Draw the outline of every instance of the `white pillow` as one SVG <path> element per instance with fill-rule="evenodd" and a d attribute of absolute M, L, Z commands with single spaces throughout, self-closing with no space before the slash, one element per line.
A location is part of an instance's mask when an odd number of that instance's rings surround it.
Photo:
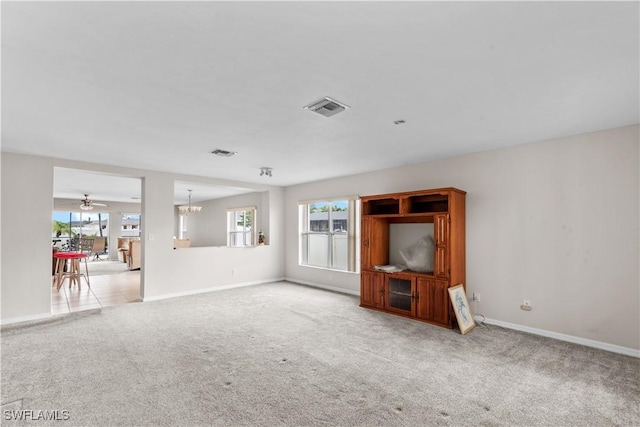
<path fill-rule="evenodd" d="M 404 249 L 399 250 L 400 255 L 409 270 L 420 272 L 429 272 L 433 271 L 434 265 L 434 241 L 432 236 L 425 236 L 417 241 L 415 244 Z"/>

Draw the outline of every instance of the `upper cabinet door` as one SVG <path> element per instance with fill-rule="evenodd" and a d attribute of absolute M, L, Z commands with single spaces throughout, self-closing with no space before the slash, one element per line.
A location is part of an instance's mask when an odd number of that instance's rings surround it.
<path fill-rule="evenodd" d="M 362 217 L 361 222 L 361 251 L 360 255 L 361 259 L 361 268 L 364 269 L 371 268 L 370 252 L 371 238 L 370 226 L 371 222 L 370 218 Z"/>
<path fill-rule="evenodd" d="M 444 277 L 448 277 L 450 269 L 448 244 L 449 246 L 449 215 L 434 215 L 434 231 L 435 251 L 434 274 L 435 276 Z"/>

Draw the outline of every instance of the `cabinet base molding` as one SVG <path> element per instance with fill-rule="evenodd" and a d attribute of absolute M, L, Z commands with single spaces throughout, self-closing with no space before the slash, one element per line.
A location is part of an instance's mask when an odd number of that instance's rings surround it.
<path fill-rule="evenodd" d="M 397 313 L 392 313 L 398 317 L 402 317 L 418 321 L 436 326 L 439 326 L 451 329 L 453 328 L 453 324 L 444 324 L 424 319 L 418 318 L 414 316 Z M 388 314 L 390 312 L 382 308 L 375 308 L 360 304 L 360 307 L 366 309 L 379 312 Z"/>

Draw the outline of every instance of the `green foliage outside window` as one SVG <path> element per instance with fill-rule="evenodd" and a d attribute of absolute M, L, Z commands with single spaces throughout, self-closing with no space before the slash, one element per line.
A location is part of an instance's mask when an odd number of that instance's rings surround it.
<path fill-rule="evenodd" d="M 68 236 L 70 232 L 70 228 L 69 223 L 61 222 L 63 221 L 54 220 L 52 224 L 52 229 L 56 234 L 57 235 L 66 235 Z M 71 232 L 72 237 L 78 234 L 74 232 Z"/>
<path fill-rule="evenodd" d="M 251 227 L 252 225 L 252 213 L 251 209 L 246 211 L 239 211 L 237 217 L 237 226 L 242 227 Z"/>

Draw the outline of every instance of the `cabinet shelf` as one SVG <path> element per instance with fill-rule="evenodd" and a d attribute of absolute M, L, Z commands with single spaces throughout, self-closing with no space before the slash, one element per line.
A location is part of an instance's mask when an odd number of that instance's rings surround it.
<path fill-rule="evenodd" d="M 417 218 L 428 217 L 432 217 L 437 214 L 441 214 L 444 212 L 432 211 L 426 211 L 424 212 L 414 213 L 410 213 L 402 215 L 400 215 L 404 218 Z"/>
<path fill-rule="evenodd" d="M 408 206 L 407 213 L 412 214 L 421 213 L 419 214 L 430 213 L 442 213 L 448 211 L 448 195 L 434 194 L 436 195 L 419 195 L 407 197 Z"/>
<path fill-rule="evenodd" d="M 400 203 L 399 199 L 391 198 L 382 198 L 380 199 L 375 199 L 371 200 L 364 205 L 364 215 L 400 215 Z"/>
<path fill-rule="evenodd" d="M 405 270 L 397 272 L 386 272 L 372 268 L 362 268 L 361 271 L 377 272 L 385 275 L 386 276 L 392 276 L 401 278 L 412 277 L 436 278 L 433 271 L 423 272 L 418 272 L 411 270 Z"/>
<path fill-rule="evenodd" d="M 396 295 L 401 296 L 412 297 L 413 295 L 409 293 L 405 293 L 399 292 L 390 291 L 390 293 Z"/>

